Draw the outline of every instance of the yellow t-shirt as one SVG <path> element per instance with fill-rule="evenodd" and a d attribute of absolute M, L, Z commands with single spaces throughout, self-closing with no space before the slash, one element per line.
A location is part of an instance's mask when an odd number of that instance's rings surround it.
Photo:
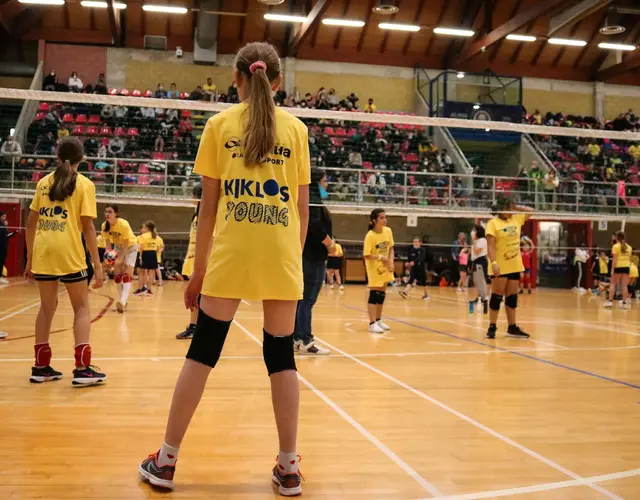
<path fill-rule="evenodd" d="M 632 145 L 629 149 L 629 153 L 635 160 L 640 159 L 640 145 Z"/>
<path fill-rule="evenodd" d="M 504 275 L 524 272 L 524 267 L 520 251 L 520 247 L 521 229 L 526 221 L 526 215 L 522 213 L 513 214 L 509 219 L 505 220 L 495 217 L 487 222 L 486 234 L 495 237 L 496 261 L 500 268 L 500 274 Z M 489 266 L 490 274 L 493 275 L 493 266 Z"/>
<path fill-rule="evenodd" d="M 33 252 L 31 259 L 33 273 L 38 274 L 56 276 L 62 276 L 79 272 L 87 268 L 81 234 L 82 228 L 81 216 L 96 218 L 97 214 L 94 184 L 81 174 L 77 174 L 76 187 L 72 195 L 62 202 L 52 202 L 48 196 L 53 179 L 53 172 L 38 182 L 35 195 L 29 209 L 39 214 Z"/>
<path fill-rule="evenodd" d="M 630 272 L 629 276 L 631 279 L 640 277 L 639 276 L 638 267 L 636 264 L 631 263 L 630 268 Z"/>
<path fill-rule="evenodd" d="M 244 165 L 241 139 L 247 116 L 247 105 L 243 103 L 227 109 L 208 120 L 201 139 L 194 172 L 203 176 L 221 180 L 219 202 L 212 249 L 202 290 L 203 295 L 224 298 L 244 298 L 258 300 L 299 300 L 303 291 L 302 268 L 302 250 L 300 242 L 300 219 L 297 205 L 299 186 L 310 184 L 310 161 L 307 126 L 298 119 L 280 108 L 275 108 L 276 126 L 276 147 L 261 164 L 248 167 Z"/>
<path fill-rule="evenodd" d="M 612 248 L 612 256 L 618 256 L 615 268 L 628 268 L 631 264 L 632 248 L 627 242 L 626 246 L 626 250 L 623 254 L 620 243 L 616 243 Z"/>
<path fill-rule="evenodd" d="M 378 233 L 372 230 L 368 231 L 364 241 L 364 256 L 381 256 L 389 258 L 391 250 L 394 246 L 394 242 L 392 230 L 388 227 L 384 227 L 382 232 Z M 394 273 L 388 269 L 382 261 L 374 260 L 365 260 L 368 283 L 368 287 L 380 287 L 385 286 L 394 280 Z"/>
<path fill-rule="evenodd" d="M 602 275 L 607 275 L 609 272 L 609 265 L 608 267 L 609 262 L 609 258 L 605 256 L 604 258 L 600 257 L 599 258 L 599 273 Z"/>
<path fill-rule="evenodd" d="M 143 234 L 138 237 L 138 244 L 140 252 L 147 251 L 157 252 L 160 247 L 161 238 L 158 235 L 154 238 L 151 232 L 148 232 Z"/>
<path fill-rule="evenodd" d="M 106 248 L 106 242 L 104 236 L 100 233 L 99 232 L 96 236 L 97 246 L 98 248 L 102 248 L 102 249 Z"/>
<path fill-rule="evenodd" d="M 192 275 L 194 267 L 195 249 L 196 244 L 197 226 L 197 221 L 198 217 L 197 215 L 192 219 L 190 230 L 188 247 L 187 251 L 183 265 L 181 274 L 189 277 Z"/>
<path fill-rule="evenodd" d="M 158 234 L 156 238 L 157 242 L 157 248 L 156 253 L 158 262 L 162 261 L 161 260 L 161 257 L 164 250 L 164 242 L 162 238 Z"/>
<path fill-rule="evenodd" d="M 214 92 L 216 89 L 217 88 L 215 84 L 211 84 L 211 85 L 205 83 L 202 88 L 203 88 L 204 91 L 210 92 Z"/>
<path fill-rule="evenodd" d="M 102 223 L 101 230 L 106 241 L 117 247 L 129 247 L 135 245 L 137 242 L 137 238 L 134 234 L 128 222 L 124 219 L 118 217 L 116 223 L 110 226 L 108 233 L 106 230 L 106 221 Z"/>
<path fill-rule="evenodd" d="M 373 104 L 367 104 L 365 108 L 365 112 L 374 113 L 377 111 L 377 107 L 375 103 L 371 103 Z"/>
<path fill-rule="evenodd" d="M 336 250 L 334 255 L 331 256 L 333 257 L 341 257 L 344 255 L 342 246 L 338 243 L 336 243 L 335 246 L 336 246 Z"/>

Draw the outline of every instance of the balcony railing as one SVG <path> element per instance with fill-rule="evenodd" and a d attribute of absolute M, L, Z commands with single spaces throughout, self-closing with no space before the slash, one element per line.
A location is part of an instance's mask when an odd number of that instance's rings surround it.
<path fill-rule="evenodd" d="M 508 193 L 520 204 L 531 206 L 542 212 L 554 214 L 640 217 L 638 201 L 640 186 L 627 186 L 625 195 L 616 183 L 561 180 L 557 189 L 546 189 L 543 181 L 535 179 L 421 172 L 344 168 L 324 168 L 328 178 L 328 205 L 345 207 L 380 205 L 387 207 L 452 212 L 488 212 L 501 193 Z M 123 158 L 91 158 L 80 164 L 79 171 L 94 182 L 98 194 L 104 197 L 123 197 L 139 199 L 143 202 L 162 204 L 164 200 L 191 200 L 193 188 L 199 181 L 199 177 L 192 173 L 194 162 Z M 34 190 L 39 179 L 53 171 L 55 157 L 23 155 L 19 157 L 0 157 L 0 195 L 28 197 Z"/>

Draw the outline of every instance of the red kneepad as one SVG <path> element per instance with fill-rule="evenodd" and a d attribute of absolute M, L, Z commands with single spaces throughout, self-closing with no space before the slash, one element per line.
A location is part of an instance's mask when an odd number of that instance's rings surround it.
<path fill-rule="evenodd" d="M 75 352 L 74 354 L 76 367 L 85 366 L 90 366 L 91 362 L 91 346 L 88 344 L 80 344 L 75 347 Z"/>
<path fill-rule="evenodd" d="M 131 277 L 127 274 L 125 274 L 122 278 L 123 283 L 131 283 Z"/>
<path fill-rule="evenodd" d="M 115 274 L 114 277 L 114 282 L 117 284 L 121 284 L 123 280 L 123 275 L 121 274 Z"/>
<path fill-rule="evenodd" d="M 34 346 L 35 354 L 35 365 L 39 367 L 44 367 L 49 366 L 52 356 L 52 352 L 49 343 L 44 343 L 42 344 L 37 344 Z"/>

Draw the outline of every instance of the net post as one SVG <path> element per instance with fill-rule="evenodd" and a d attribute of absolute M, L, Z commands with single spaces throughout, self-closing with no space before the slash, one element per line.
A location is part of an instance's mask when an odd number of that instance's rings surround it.
<path fill-rule="evenodd" d="M 168 192 L 168 164 L 165 160 L 164 165 L 165 168 L 164 173 L 164 195 L 167 196 Z"/>
<path fill-rule="evenodd" d="M 13 193 L 15 190 L 15 155 L 11 155 L 11 179 L 10 188 Z"/>
<path fill-rule="evenodd" d="M 404 188 L 403 193 L 404 199 L 404 203 L 405 209 L 408 205 L 408 174 L 406 170 L 404 173 Z"/>
<path fill-rule="evenodd" d="M 448 195 L 448 205 L 450 209 L 453 205 L 452 192 L 452 184 L 453 178 L 452 174 L 449 174 L 449 178 Z"/>

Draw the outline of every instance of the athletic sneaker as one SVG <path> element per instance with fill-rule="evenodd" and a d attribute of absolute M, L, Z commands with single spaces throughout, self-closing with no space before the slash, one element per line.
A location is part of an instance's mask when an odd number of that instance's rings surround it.
<path fill-rule="evenodd" d="M 0 339 L 4 339 L 8 337 L 8 334 L 5 332 L 0 331 Z"/>
<path fill-rule="evenodd" d="M 529 339 L 530 335 L 524 332 L 516 325 L 510 325 L 508 328 L 506 336 L 508 336 L 506 337 Z"/>
<path fill-rule="evenodd" d="M 117 301 L 116 304 L 116 311 L 122 314 L 127 308 L 127 304 L 120 301 Z"/>
<path fill-rule="evenodd" d="M 151 485 L 162 488 L 173 490 L 175 485 L 174 484 L 173 479 L 175 472 L 175 465 L 171 466 L 172 465 L 159 466 L 158 462 L 159 450 L 156 452 L 148 456 L 140 465 L 138 469 L 141 476 L 148 481 Z"/>
<path fill-rule="evenodd" d="M 622 302 L 621 307 L 624 310 L 628 310 L 629 308 L 629 303 L 627 302 Z"/>
<path fill-rule="evenodd" d="M 176 339 L 184 340 L 187 339 L 192 339 L 195 332 L 195 326 L 193 326 L 189 325 L 184 331 L 176 335 Z"/>
<path fill-rule="evenodd" d="M 96 370 L 97 367 L 92 366 L 88 366 L 82 369 L 76 368 L 73 372 L 73 376 L 72 385 L 77 386 L 87 386 L 100 384 L 106 382 L 107 375 Z"/>
<path fill-rule="evenodd" d="M 29 380 L 33 383 L 40 383 L 58 380 L 62 379 L 63 375 L 62 373 L 55 370 L 50 366 L 40 368 L 36 367 L 32 367 L 32 374 Z"/>
<path fill-rule="evenodd" d="M 532 294 L 532 290 L 530 288 L 528 291 L 529 296 L 530 295 Z"/>
<path fill-rule="evenodd" d="M 379 322 L 375 322 L 371 324 L 370 324 L 368 329 L 369 333 L 383 334 L 385 332 L 383 328 L 377 323 Z"/>
<path fill-rule="evenodd" d="M 5 285 L 9 284 L 9 281 L 6 279 L 2 277 L 0 277 L 0 284 Z"/>
<path fill-rule="evenodd" d="M 429 294 L 424 294 L 422 298 L 422 300 L 428 300 L 431 298 L 427 295 Z"/>
<path fill-rule="evenodd" d="M 487 340 L 488 339 L 495 339 L 496 334 L 497 330 L 497 326 L 495 325 L 490 325 L 486 335 Z"/>
<path fill-rule="evenodd" d="M 298 351 L 301 355 L 326 355 L 330 354 L 330 350 L 323 348 L 319 347 L 315 345 L 315 341 L 311 340 L 309 343 L 305 344 L 299 340 Z"/>
<path fill-rule="evenodd" d="M 339 289 L 340 291 L 344 291 L 344 285 L 340 284 L 342 285 L 339 285 Z"/>
<path fill-rule="evenodd" d="M 153 292 L 149 289 L 148 288 L 145 292 L 145 296 L 148 297 L 152 297 L 154 296 Z"/>
<path fill-rule="evenodd" d="M 404 299 L 408 299 L 408 294 L 404 291 L 400 291 L 399 293 Z"/>
<path fill-rule="evenodd" d="M 604 302 L 604 308 L 612 308 L 613 306 L 613 302 L 609 300 L 608 300 Z"/>
<path fill-rule="evenodd" d="M 302 494 L 301 481 L 302 476 L 300 472 L 293 472 L 285 474 L 281 469 L 280 464 L 276 464 L 272 471 L 272 481 L 278 485 L 280 495 L 285 496 L 297 496 Z"/>
<path fill-rule="evenodd" d="M 524 289 L 521 289 L 519 292 L 519 294 L 524 294 Z"/>
<path fill-rule="evenodd" d="M 378 320 L 377 323 L 384 331 L 389 331 L 392 329 L 388 325 L 381 320 Z"/>
<path fill-rule="evenodd" d="M 146 292 L 147 291 L 145 287 L 142 287 L 133 292 L 132 296 L 137 296 L 144 295 Z"/>

